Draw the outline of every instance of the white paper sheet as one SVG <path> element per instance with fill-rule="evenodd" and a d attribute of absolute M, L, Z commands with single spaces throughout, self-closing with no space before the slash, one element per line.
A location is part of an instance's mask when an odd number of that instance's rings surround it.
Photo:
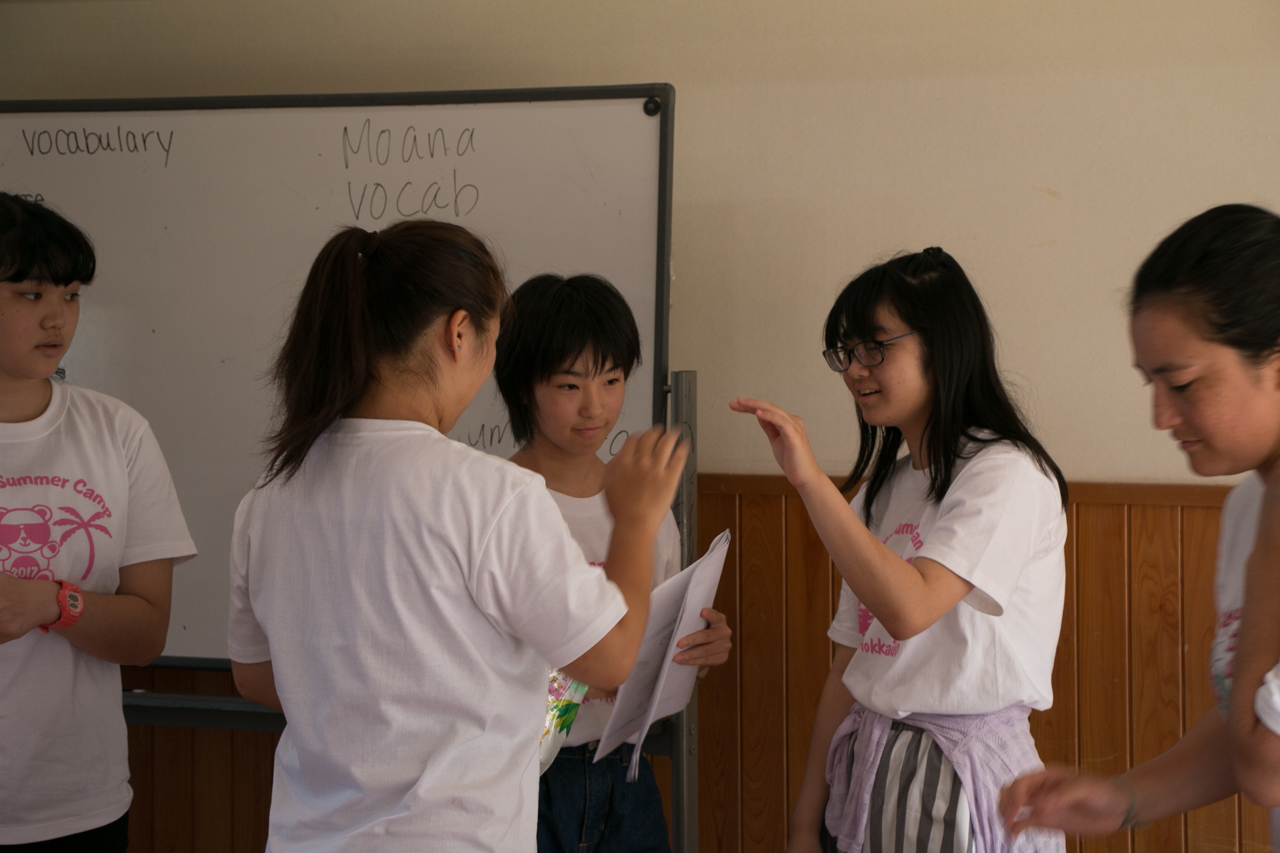
<path fill-rule="evenodd" d="M 712 607 L 731 536 L 726 529 L 715 539 L 704 556 L 656 588 L 651 595 L 648 621 L 636 662 L 630 675 L 618 691 L 613 711 L 600 740 L 595 761 L 601 760 L 625 741 L 641 744 L 654 720 L 679 712 L 688 703 L 696 682 L 698 667 L 673 664 L 679 639 L 707 627 L 707 621 L 701 617 L 701 609 Z M 632 761 L 627 781 L 635 781 L 638 775 L 639 761 Z"/>

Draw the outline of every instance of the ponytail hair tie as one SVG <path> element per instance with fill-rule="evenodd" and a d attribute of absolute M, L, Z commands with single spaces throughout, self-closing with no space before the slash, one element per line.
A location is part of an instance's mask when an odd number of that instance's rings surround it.
<path fill-rule="evenodd" d="M 375 252 L 380 244 L 380 232 L 376 231 L 366 231 L 366 239 L 360 254 L 368 258 Z"/>

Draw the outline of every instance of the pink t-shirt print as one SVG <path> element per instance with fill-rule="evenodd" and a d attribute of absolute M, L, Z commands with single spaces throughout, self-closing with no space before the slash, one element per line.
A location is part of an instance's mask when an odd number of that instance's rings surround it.
<path fill-rule="evenodd" d="M 60 550 L 59 543 L 53 540 L 50 524 L 53 514 L 49 507 L 40 505 L 14 509 L 0 508 L 0 570 L 21 579 L 36 580 L 54 580 L 54 574 L 50 567 L 50 563 Z"/>
<path fill-rule="evenodd" d="M 21 477 L 5 483 L 5 489 L 38 485 L 62 488 L 91 503 L 83 513 L 72 506 L 58 506 L 56 519 L 54 509 L 44 504 L 35 504 L 14 508 L 0 507 L 0 571 L 22 579 L 55 580 L 59 573 L 53 564 L 60 554 L 64 577 L 71 579 L 71 551 L 79 549 L 65 547 L 79 533 L 85 538 L 86 564 L 78 581 L 87 580 L 94 567 L 96 557 L 95 536 L 114 538 L 106 525 L 113 516 L 104 499 L 84 481 L 57 477 Z"/>
<path fill-rule="evenodd" d="M 915 555 L 923 546 L 923 541 L 917 524 L 903 522 L 895 527 L 893 531 L 881 541 L 895 553 L 903 557 L 908 563 L 912 563 Z M 879 639 L 867 640 L 866 635 L 874 619 L 874 615 L 859 601 L 857 609 L 859 632 L 864 638 L 859 647 L 859 651 L 869 654 L 876 654 L 895 658 L 900 650 L 900 642 L 896 641 L 885 642 Z"/>

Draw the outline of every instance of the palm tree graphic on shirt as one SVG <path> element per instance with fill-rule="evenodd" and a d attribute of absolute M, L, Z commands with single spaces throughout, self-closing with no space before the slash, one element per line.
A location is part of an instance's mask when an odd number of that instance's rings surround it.
<path fill-rule="evenodd" d="M 94 565 L 95 559 L 95 548 L 92 531 L 99 532 L 112 539 L 109 529 L 94 522 L 106 516 L 106 512 L 102 511 L 95 513 L 86 520 L 72 507 L 59 507 L 59 510 L 73 517 L 60 519 L 51 523 L 55 526 L 68 527 L 61 535 L 59 539 L 60 548 L 75 532 L 83 530 L 88 541 L 89 548 L 87 565 L 81 580 L 87 579 Z"/>

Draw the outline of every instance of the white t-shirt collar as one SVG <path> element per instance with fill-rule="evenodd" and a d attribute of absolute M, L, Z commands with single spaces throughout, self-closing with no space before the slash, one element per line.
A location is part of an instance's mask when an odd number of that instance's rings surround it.
<path fill-rule="evenodd" d="M 63 382 L 51 379 L 52 392 L 50 401 L 45 411 L 35 419 L 19 423 L 0 424 L 0 442 L 19 442 L 38 438 L 53 429 L 64 416 L 67 406 L 68 395 Z"/>

